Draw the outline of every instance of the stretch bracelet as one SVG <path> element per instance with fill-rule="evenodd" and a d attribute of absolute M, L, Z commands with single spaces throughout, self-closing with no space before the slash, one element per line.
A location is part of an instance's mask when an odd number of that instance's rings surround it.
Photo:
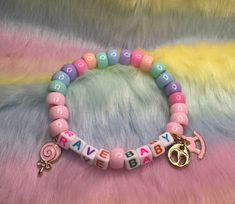
<path fill-rule="evenodd" d="M 45 170 L 51 169 L 52 163 L 59 158 L 63 149 L 70 149 L 80 156 L 84 161 L 101 169 L 106 169 L 109 167 L 113 169 L 120 169 L 124 168 L 130 170 L 146 164 L 168 151 L 167 155 L 170 163 L 176 167 L 183 167 L 189 164 L 191 160 L 191 153 L 196 153 L 200 160 L 205 156 L 206 148 L 205 143 L 201 135 L 194 131 L 192 136 L 184 136 L 183 133 L 188 124 L 188 113 L 185 96 L 182 91 L 181 85 L 173 79 L 172 75 L 166 71 L 166 66 L 158 62 L 154 62 L 153 56 L 144 55 L 143 51 L 139 50 L 132 51 L 125 49 L 119 51 L 115 49 L 111 49 L 106 52 L 99 52 L 95 54 L 91 53 L 85 53 L 81 58 L 76 60 L 71 64 L 66 64 L 52 76 L 51 82 L 48 88 L 48 94 L 46 98 L 47 106 L 49 110 L 49 118 L 51 122 L 48 127 L 49 133 L 54 139 L 50 142 L 43 145 L 40 151 L 40 159 L 37 164 L 39 168 L 39 176 Z M 88 144 L 69 129 L 68 121 L 69 117 L 69 112 L 68 108 L 65 104 L 65 97 L 67 89 L 70 83 L 90 69 L 91 70 L 95 68 L 104 69 L 118 63 L 125 65 L 130 65 L 135 68 L 139 69 L 144 72 L 148 72 L 154 79 L 158 87 L 163 90 L 168 99 L 168 103 L 170 110 L 170 120 L 167 124 L 162 134 L 147 144 L 135 149 L 130 149 L 126 151 L 118 147 L 114 148 L 110 151 L 102 148 L 98 149 Z"/>

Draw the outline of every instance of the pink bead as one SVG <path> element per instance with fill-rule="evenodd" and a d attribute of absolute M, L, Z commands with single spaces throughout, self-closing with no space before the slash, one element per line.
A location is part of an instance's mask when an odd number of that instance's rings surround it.
<path fill-rule="evenodd" d="M 85 53 L 85 55 L 84 53 L 82 57 L 86 63 L 88 67 L 88 69 L 94 69 L 95 68 L 97 63 L 95 55 L 92 53 Z"/>
<path fill-rule="evenodd" d="M 49 124 L 49 132 L 52 137 L 54 137 L 61 133 L 62 132 L 66 130 L 68 130 L 68 124 L 66 120 L 62 119 L 58 119 L 54 121 Z"/>
<path fill-rule="evenodd" d="M 184 103 L 186 102 L 185 97 L 185 95 L 181 92 L 176 92 L 172 94 L 168 97 L 168 102 L 169 106 L 172 106 L 173 104 L 180 103 Z"/>
<path fill-rule="evenodd" d="M 67 120 L 69 116 L 69 112 L 67 107 L 65 106 L 60 105 L 58 106 L 54 106 L 49 109 L 49 117 L 51 121 L 53 121 L 57 119 L 61 119 L 59 118 L 65 119 Z"/>
<path fill-rule="evenodd" d="M 170 108 L 170 113 L 173 114 L 179 112 L 181 112 L 187 114 L 188 112 L 186 104 L 182 103 L 177 103 L 173 104 Z"/>
<path fill-rule="evenodd" d="M 184 126 L 187 126 L 188 124 L 188 118 L 186 114 L 185 113 L 181 113 L 177 112 L 179 113 L 173 113 L 175 114 L 171 115 L 170 121 L 173 122 L 178 123 Z"/>
<path fill-rule="evenodd" d="M 140 69 L 145 72 L 148 72 L 150 69 L 152 65 L 153 61 L 153 57 L 151 56 L 144 56 L 141 61 L 140 65 Z"/>
<path fill-rule="evenodd" d="M 124 150 L 121 148 L 117 148 L 119 147 L 115 148 L 111 150 L 110 159 L 110 167 L 114 169 L 119 169 L 124 167 Z"/>
<path fill-rule="evenodd" d="M 171 122 L 170 122 L 166 125 L 165 130 L 165 131 L 171 133 L 171 134 L 175 134 L 181 136 L 183 133 L 183 128 L 179 123 Z"/>
<path fill-rule="evenodd" d="M 56 92 L 52 92 L 48 94 L 46 98 L 46 102 L 48 107 L 50 107 L 56 105 L 64 105 L 65 103 L 65 98 L 63 94 Z"/>
<path fill-rule="evenodd" d="M 144 56 L 144 55 L 143 51 L 139 50 L 136 50 L 132 52 L 131 59 L 131 63 L 134 67 L 138 68 L 140 65 L 141 61 Z"/>
<path fill-rule="evenodd" d="M 79 76 L 83 75 L 86 71 L 88 68 L 87 64 L 86 63 L 83 59 L 78 59 L 74 61 L 73 64 L 77 70 Z"/>

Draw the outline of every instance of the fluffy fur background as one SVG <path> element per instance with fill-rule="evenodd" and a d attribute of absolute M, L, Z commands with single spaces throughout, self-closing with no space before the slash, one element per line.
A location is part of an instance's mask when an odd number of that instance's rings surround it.
<path fill-rule="evenodd" d="M 0 204 L 19 204 L 38 203 L 57 204 L 93 203 L 102 204 L 122 203 L 167 204 L 172 203 L 235 204 L 235 167 L 234 163 L 235 147 L 235 110 L 234 106 L 235 96 L 235 45 L 234 41 L 235 31 L 235 1 L 189 1 L 185 0 L 175 1 L 146 0 L 114 1 L 101 0 L 95 1 L 84 0 L 76 1 L 13 0 L 8 2 L 1 0 L 0 5 L 0 151 Z M 104 50 L 111 47 L 132 49 L 140 47 L 160 61 L 166 63 L 170 71 L 182 85 L 187 98 L 190 124 L 186 131 L 189 136 L 195 129 L 203 135 L 207 143 L 207 154 L 204 160 L 198 162 L 195 156 L 189 167 L 179 170 L 172 168 L 163 156 L 149 165 L 130 172 L 124 171 L 101 171 L 85 164 L 72 151 L 64 151 L 61 160 L 53 166 L 53 170 L 47 173 L 41 178 L 37 178 L 37 168 L 38 152 L 42 144 L 50 140 L 47 130 L 48 121 L 46 108 L 44 104 L 47 86 L 52 74 L 64 64 L 78 58 L 86 51 Z M 116 146 L 127 148 L 136 148 L 158 135 L 162 130 L 168 118 L 166 100 L 148 75 L 130 67 L 117 65 L 102 71 L 97 70 L 91 71 L 74 82 L 68 89 L 67 102 L 70 109 L 70 119 L 71 129 L 91 144 L 110 149 Z"/>

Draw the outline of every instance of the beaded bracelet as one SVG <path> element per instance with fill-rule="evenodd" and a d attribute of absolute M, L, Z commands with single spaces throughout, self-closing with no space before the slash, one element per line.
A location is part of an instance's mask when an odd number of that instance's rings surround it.
<path fill-rule="evenodd" d="M 90 53 L 83 54 L 82 58 L 76 60 L 71 64 L 64 65 L 61 69 L 52 76 L 52 80 L 48 88 L 49 95 L 47 95 L 46 102 L 49 109 L 49 118 L 51 122 L 49 125 L 49 134 L 53 137 L 55 141 L 49 142 L 42 146 L 40 153 L 41 158 L 37 164 L 39 168 L 39 176 L 45 170 L 51 169 L 51 164 L 61 156 L 61 148 L 66 149 L 70 149 L 77 153 L 84 161 L 101 169 L 107 169 L 109 165 L 112 169 L 118 169 L 125 168 L 130 170 L 146 164 L 150 162 L 156 157 L 161 155 L 170 147 L 168 151 L 168 159 L 171 164 L 176 167 L 183 167 L 189 164 L 191 160 L 191 152 L 196 153 L 199 159 L 203 158 L 206 150 L 205 143 L 201 136 L 195 130 L 192 137 L 187 137 L 183 135 L 183 130 L 188 124 L 187 109 L 185 96 L 182 91 L 180 84 L 174 80 L 170 73 L 166 71 L 165 65 L 161 63 L 154 63 L 153 57 L 145 55 L 142 50 L 136 50 L 132 52 L 126 49 L 120 50 L 111 49 L 106 52 Z M 67 121 L 69 117 L 69 113 L 68 109 L 65 105 L 65 98 L 67 86 L 79 76 L 83 75 L 87 70 L 96 68 L 103 69 L 118 63 L 125 65 L 130 65 L 150 74 L 154 79 L 158 87 L 163 90 L 167 97 L 171 115 L 169 123 L 166 125 L 165 130 L 158 138 L 154 138 L 151 142 L 136 149 L 132 149 L 125 151 L 121 148 L 115 148 L 110 151 L 102 148 L 98 149 L 88 144 L 69 129 Z"/>

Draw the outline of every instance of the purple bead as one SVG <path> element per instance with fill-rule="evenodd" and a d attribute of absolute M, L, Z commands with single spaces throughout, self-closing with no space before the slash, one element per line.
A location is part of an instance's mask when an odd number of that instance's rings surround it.
<path fill-rule="evenodd" d="M 60 69 L 63 71 L 70 77 L 71 81 L 75 80 L 77 77 L 78 76 L 76 68 L 71 64 L 66 64 Z"/>
<path fill-rule="evenodd" d="M 173 93 L 177 92 L 181 92 L 181 86 L 178 82 L 172 81 L 174 82 L 169 83 L 164 89 L 165 94 L 168 96 L 172 94 Z"/>
<path fill-rule="evenodd" d="M 131 57 L 131 51 L 130 51 L 126 49 L 122 49 L 120 53 L 120 64 L 127 65 L 131 64 L 130 63 Z"/>

